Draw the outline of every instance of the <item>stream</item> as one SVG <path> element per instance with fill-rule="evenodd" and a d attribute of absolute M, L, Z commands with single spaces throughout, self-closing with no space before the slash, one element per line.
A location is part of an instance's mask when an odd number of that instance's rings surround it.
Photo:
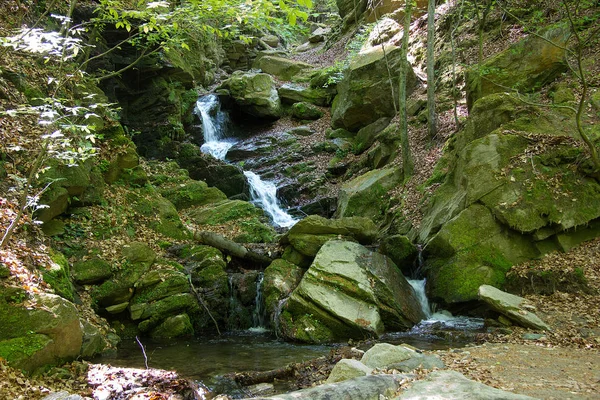
<path fill-rule="evenodd" d="M 184 377 L 198 381 L 219 392 L 228 392 L 227 388 L 218 388 L 220 375 L 232 372 L 263 371 L 280 368 L 290 363 L 304 361 L 326 355 L 332 349 L 332 345 L 306 345 L 285 342 L 275 337 L 273 332 L 266 329 L 264 303 L 262 291 L 263 273 L 257 277 L 256 306 L 252 313 L 254 328 L 247 330 L 232 330 L 221 336 L 203 337 L 166 344 L 145 339 L 144 343 L 149 367 L 174 370 Z M 426 296 L 424 279 L 408 279 L 416 294 L 426 318 L 407 332 L 387 333 L 379 339 L 394 344 L 406 343 L 424 350 L 445 349 L 452 347 L 461 347 L 472 341 L 473 333 L 483 329 L 483 319 L 454 316 L 445 311 L 433 312 Z M 235 138 L 228 137 L 229 114 L 221 110 L 217 95 L 208 95 L 197 100 L 196 112 L 202 122 L 205 140 L 200 150 L 224 161 L 228 152 L 237 142 Z M 285 228 L 292 226 L 298 221 L 282 209 L 276 196 L 277 188 L 273 182 L 264 181 L 253 171 L 245 171 L 251 190 L 252 202 L 263 209 L 270 217 L 275 226 Z M 122 342 L 117 352 L 97 358 L 95 362 L 125 367 L 144 368 L 145 362 L 143 354 L 137 342 L 133 338 Z M 230 275 L 229 284 L 231 292 L 230 308 L 236 305 L 233 282 Z M 419 265 L 423 262 L 419 256 Z"/>

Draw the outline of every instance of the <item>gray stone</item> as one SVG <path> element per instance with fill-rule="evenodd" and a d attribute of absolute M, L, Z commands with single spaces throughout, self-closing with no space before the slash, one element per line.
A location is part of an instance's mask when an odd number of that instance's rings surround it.
<path fill-rule="evenodd" d="M 383 369 L 388 367 L 391 365 L 399 363 L 410 359 L 418 354 L 416 351 L 403 346 L 395 346 L 388 343 L 378 343 L 370 349 L 366 351 L 361 360 L 362 363 L 371 368 L 376 369 L 374 368 Z"/>
<path fill-rule="evenodd" d="M 320 106 L 329 106 L 333 100 L 335 93 L 333 90 L 324 88 L 318 88 L 306 87 L 296 84 L 286 83 L 279 88 L 278 91 L 279 96 L 282 102 L 287 103 L 306 102 Z"/>
<path fill-rule="evenodd" d="M 274 35 L 264 35 L 266 36 L 262 36 L 261 39 L 264 43 L 273 48 L 275 48 L 279 45 L 280 41 L 278 37 Z"/>
<path fill-rule="evenodd" d="M 84 400 L 84 398 L 79 395 L 75 394 L 71 394 L 65 391 L 60 391 L 62 392 L 53 393 L 42 398 L 42 400 Z"/>
<path fill-rule="evenodd" d="M 259 118 L 278 119 L 281 115 L 281 105 L 274 80 L 270 75 L 263 73 L 258 73 L 235 71 L 230 78 L 223 82 L 220 88 L 227 89 L 230 95 L 242 112 Z M 263 57 L 262 59 L 273 57 Z"/>
<path fill-rule="evenodd" d="M 369 375 L 335 383 L 329 383 L 311 388 L 285 394 L 281 394 L 270 397 L 266 397 L 252 398 L 256 400 L 272 399 L 281 400 L 346 400 L 350 399 L 355 400 L 380 400 L 382 397 L 389 398 L 394 395 L 404 377 L 400 375 Z"/>
<path fill-rule="evenodd" d="M 331 28 L 327 27 L 326 28 L 322 27 L 320 27 L 313 31 L 312 33 L 308 40 L 309 40 L 310 43 L 317 43 L 325 41 L 327 34 L 328 36 L 331 32 Z"/>
<path fill-rule="evenodd" d="M 540 330 L 550 330 L 552 329 L 534 313 L 530 310 L 536 309 L 523 298 L 502 291 L 490 285 L 483 285 L 479 287 L 478 295 L 480 299 L 490 306 L 491 308 L 507 317 L 518 324 L 525 327 Z"/>
<path fill-rule="evenodd" d="M 332 383 L 339 382 L 355 378 L 357 377 L 371 375 L 372 369 L 364 364 L 360 361 L 353 359 L 342 359 L 335 365 L 329 376 L 326 381 L 326 383 Z"/>
<path fill-rule="evenodd" d="M 388 73 L 388 67 L 392 71 L 398 71 L 401 64 L 401 49 L 396 47 L 387 47 L 385 54 L 379 45 L 365 53 L 360 53 L 351 63 L 341 82 L 337 86 L 338 94 L 335 98 L 332 107 L 332 127 L 337 128 L 343 128 L 351 131 L 355 131 L 374 122 L 383 117 L 392 118 L 396 113 L 394 102 L 398 104 L 397 94 L 398 82 L 398 73 L 393 74 L 391 84 Z M 409 67 L 407 81 L 407 93 L 411 94 L 417 84 L 417 79 L 411 67 Z M 395 92 L 392 96 L 392 87 Z"/>
<path fill-rule="evenodd" d="M 336 219 L 328 219 L 315 215 L 311 215 L 296 223 L 290 230 L 288 235 L 301 234 L 321 235 L 326 234 L 340 235 L 353 238 L 363 244 L 371 244 L 376 238 L 378 232 L 377 227 L 370 218 L 360 217 L 344 217 Z"/>
<path fill-rule="evenodd" d="M 459 373 L 454 371 L 436 371 L 429 374 L 424 380 L 416 381 L 408 388 L 395 398 L 397 400 L 403 399 L 408 400 L 424 400 L 428 399 L 435 400 L 532 400 L 532 397 L 512 393 L 490 387 L 481 383 L 470 380 Z"/>
<path fill-rule="evenodd" d="M 71 271 L 74 281 L 81 284 L 89 284 L 101 282 L 111 277 L 113 273 L 111 264 L 110 264 L 104 260 L 97 258 L 93 258 L 91 259 L 74 263 Z"/>
<path fill-rule="evenodd" d="M 314 66 L 300 61 L 291 60 L 286 58 L 271 56 L 264 56 L 254 62 L 253 68 L 262 70 L 263 72 L 277 77 L 283 80 L 289 80 L 304 71 L 309 70 L 314 68 Z"/>
<path fill-rule="evenodd" d="M 393 364 L 389 366 L 390 369 L 394 369 L 400 372 L 407 373 L 411 372 L 419 368 L 426 370 L 440 369 L 444 369 L 445 365 L 443 361 L 438 357 L 434 355 L 427 355 L 419 353 L 415 353 L 411 358 L 401 362 Z"/>

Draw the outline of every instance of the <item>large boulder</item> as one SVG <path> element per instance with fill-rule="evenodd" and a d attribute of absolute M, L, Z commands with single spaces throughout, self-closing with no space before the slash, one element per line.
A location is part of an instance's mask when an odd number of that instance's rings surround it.
<path fill-rule="evenodd" d="M 278 91 L 279 96 L 282 102 L 289 103 L 306 102 L 320 106 L 326 106 L 330 105 L 335 94 L 334 90 L 318 87 L 320 88 L 305 87 L 301 85 L 297 84 L 286 83 L 279 88 Z"/>
<path fill-rule="evenodd" d="M 369 336 L 378 336 L 387 329 L 393 330 L 408 329 L 425 317 L 412 288 L 391 260 L 381 254 L 372 252 L 357 243 L 339 240 L 331 240 L 321 248 L 309 270 L 305 273 L 299 285 L 288 299 L 280 318 L 279 325 L 284 336 L 290 339 L 308 342 L 324 342 Z"/>
<path fill-rule="evenodd" d="M 228 90 L 229 94 L 241 111 L 254 117 L 272 119 L 278 119 L 281 115 L 281 104 L 273 78 L 269 74 L 236 71 L 231 77 L 222 83 L 221 88 Z"/>
<path fill-rule="evenodd" d="M 265 300 L 265 307 L 272 320 L 276 315 L 281 301 L 287 298 L 298 285 L 301 280 L 305 270 L 297 265 L 282 259 L 275 259 L 264 271 L 263 289 Z"/>
<path fill-rule="evenodd" d="M 375 239 L 377 235 L 377 228 L 373 221 L 368 218 L 362 217 L 344 217 L 337 219 L 328 219 L 315 215 L 311 215 L 298 222 L 290 229 L 284 242 L 288 241 L 296 251 L 305 256 L 314 257 L 325 242 L 335 238 L 343 238 L 351 240 L 355 240 L 363 244 L 371 244 Z"/>
<path fill-rule="evenodd" d="M 521 262 L 538 256 L 539 252 L 533 247 L 528 239 L 506 229 L 499 223 L 484 205 L 474 204 L 463 211 L 456 217 L 444 225 L 440 230 L 429 242 L 424 250 L 424 255 L 428 277 L 428 292 L 434 298 L 449 303 L 476 300 L 478 287 L 485 284 L 500 286 L 504 283 L 506 274 L 511 267 Z"/>
<path fill-rule="evenodd" d="M 540 330 L 551 330 L 549 326 L 539 318 L 536 314 L 531 311 L 536 309 L 523 298 L 502 291 L 492 286 L 486 285 L 481 285 L 478 290 L 479 299 L 483 301 L 493 309 L 524 327 Z"/>
<path fill-rule="evenodd" d="M 492 93 L 501 92 L 506 92 L 508 88 L 526 92 L 537 89 L 550 82 L 560 74 L 568 69 L 566 58 L 567 43 L 570 37 L 570 30 L 563 26 L 555 26 L 546 29 L 539 33 L 530 35 L 514 44 L 504 51 L 487 60 L 480 66 L 476 66 L 467 72 L 466 78 L 467 86 L 467 105 L 470 110 L 477 99 L 484 97 Z"/>
<path fill-rule="evenodd" d="M 195 206 L 200 206 L 216 202 L 227 199 L 227 197 L 222 191 L 215 187 L 208 187 L 207 183 L 202 181 L 191 181 L 187 183 L 163 188 L 160 191 L 161 195 L 173 203 L 177 210 L 181 210 Z"/>
<path fill-rule="evenodd" d="M 388 47 L 385 52 L 378 46 L 364 53 L 359 53 L 351 63 L 342 80 L 337 86 L 338 94 L 335 98 L 332 107 L 332 127 L 337 128 L 342 128 L 352 131 L 356 131 L 363 127 L 372 123 L 382 117 L 392 117 L 397 113 L 393 104 L 398 104 L 398 73 L 390 77 L 387 70 L 398 71 L 402 61 L 407 64 L 407 60 L 401 61 L 401 49 L 396 47 Z M 407 77 L 407 93 L 411 94 L 417 84 L 417 78 L 409 65 Z"/>
<path fill-rule="evenodd" d="M 25 302 L 28 295 L 22 289 L 13 287 L 1 287 L 0 292 L 0 357 L 6 360 L 12 367 L 32 372 L 48 364 L 57 364 L 76 357 L 80 354 L 83 336 L 77 309 L 74 304 L 57 295 L 40 293 L 33 295 L 29 301 Z"/>
<path fill-rule="evenodd" d="M 369 218 L 375 221 L 382 221 L 389 201 L 388 191 L 402 183 L 403 176 L 402 171 L 395 167 L 370 171 L 348 182 L 344 183 L 340 189 L 336 214 L 337 217 L 345 217 L 360 216 Z"/>
<path fill-rule="evenodd" d="M 304 71 L 309 70 L 314 68 L 314 66 L 303 62 L 280 57 L 266 55 L 256 59 L 253 65 L 253 68 L 262 70 L 262 72 L 275 76 L 282 80 L 290 80 L 297 75 Z"/>

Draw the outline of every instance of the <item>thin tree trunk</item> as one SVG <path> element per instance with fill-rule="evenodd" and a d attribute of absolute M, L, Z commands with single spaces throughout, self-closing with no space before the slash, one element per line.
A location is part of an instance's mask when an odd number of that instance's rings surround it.
<path fill-rule="evenodd" d="M 407 98 L 407 79 L 409 64 L 407 60 L 408 47 L 412 9 L 412 0 L 406 0 L 405 5 L 405 10 L 401 56 L 401 66 L 399 80 L 399 105 L 400 127 L 400 137 L 402 153 L 402 161 L 404 174 L 405 178 L 412 176 L 414 170 L 414 166 L 410 149 L 408 133 Z"/>
<path fill-rule="evenodd" d="M 433 140 L 437 133 L 435 104 L 435 58 L 434 54 L 435 44 L 435 0 L 428 0 L 427 53 L 427 95 L 428 117 L 428 135 L 431 141 Z"/>

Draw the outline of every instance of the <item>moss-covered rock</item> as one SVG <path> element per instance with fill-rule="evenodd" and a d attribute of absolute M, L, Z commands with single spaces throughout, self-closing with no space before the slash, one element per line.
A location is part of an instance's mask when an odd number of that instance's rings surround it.
<path fill-rule="evenodd" d="M 43 273 L 44 280 L 54 289 L 55 293 L 70 301 L 74 301 L 75 295 L 75 291 L 70 279 L 70 270 L 68 261 L 62 253 L 55 251 L 51 251 L 50 255 L 52 262 L 48 269 L 44 270 Z"/>
<path fill-rule="evenodd" d="M 571 33 L 565 26 L 553 26 L 535 34 L 531 34 L 485 62 L 480 66 L 476 66 L 467 72 L 466 78 L 467 84 L 467 105 L 470 110 L 477 99 L 484 97 L 492 93 L 501 92 L 506 92 L 508 87 L 522 91 L 529 91 L 541 88 L 545 84 L 551 81 L 561 73 L 567 70 L 566 54 L 567 43 Z"/>
<path fill-rule="evenodd" d="M 335 94 L 335 90 L 321 87 L 314 88 L 310 87 L 306 87 L 296 84 L 292 84 L 286 83 L 279 88 L 278 91 L 279 96 L 282 102 L 287 103 L 305 102 L 320 106 L 326 106 L 330 105 Z"/>
<path fill-rule="evenodd" d="M 135 144 L 124 134 L 116 136 L 110 140 L 110 144 L 115 150 L 103 175 L 106 182 L 110 184 L 116 182 L 121 176 L 124 170 L 135 168 L 139 165 L 139 158 Z"/>
<path fill-rule="evenodd" d="M 505 275 L 512 266 L 523 261 L 536 257 L 539 253 L 529 240 L 505 229 L 497 222 L 490 211 L 483 205 L 475 204 L 466 209 L 445 225 L 429 242 L 424 250 L 429 291 L 432 296 L 447 303 L 463 302 L 477 299 L 477 289 L 484 284 L 501 287 L 505 280 Z"/>
<path fill-rule="evenodd" d="M 160 190 L 161 195 L 173 203 L 178 211 L 195 206 L 202 206 L 208 204 L 215 203 L 227 199 L 227 196 L 216 187 L 209 187 L 204 181 L 192 181 L 182 186 L 178 186 L 166 188 Z"/>
<path fill-rule="evenodd" d="M 155 231 L 173 239 L 184 239 L 188 238 L 190 233 L 183 224 L 175 207 L 172 203 L 153 190 L 143 192 L 140 196 L 133 193 L 129 194 L 129 198 L 133 203 L 133 207 L 135 211 L 150 219 L 149 227 Z"/>
<path fill-rule="evenodd" d="M 387 70 L 398 71 L 402 62 L 408 63 L 400 59 L 401 49 L 397 47 L 388 47 L 385 52 L 378 45 L 367 52 L 358 54 L 351 63 L 343 79 L 337 86 L 338 93 L 334 100 L 332 107 L 332 127 L 337 128 L 343 128 L 351 131 L 355 131 L 374 122 L 383 117 L 393 117 L 396 113 L 394 105 L 398 103 L 396 90 L 396 100 L 392 96 L 392 88 L 398 88 L 398 74 L 394 74 L 391 84 Z M 408 65 L 407 87 L 409 95 L 417 84 L 417 79 L 411 67 Z"/>
<path fill-rule="evenodd" d="M 368 125 L 360 129 L 357 133 L 354 139 L 354 154 L 360 154 L 370 147 L 375 142 L 377 135 L 381 132 L 388 126 L 390 122 L 390 118 L 383 117 Z"/>
<path fill-rule="evenodd" d="M 273 78 L 269 74 L 236 71 L 225 81 L 221 84 L 221 88 L 228 90 L 231 97 L 242 112 L 261 118 L 278 119 L 281 115 L 281 104 Z"/>
<path fill-rule="evenodd" d="M 323 245 L 329 240 L 338 238 L 339 235 L 341 239 L 341 235 L 331 234 L 317 234 L 319 235 L 312 234 L 294 233 L 288 235 L 288 239 L 293 248 L 303 255 L 309 257 L 314 257 L 318 252 Z"/>
<path fill-rule="evenodd" d="M 0 350 L 0 356 L 8 361 L 11 366 L 31 372 L 45 365 L 56 363 L 77 357 L 80 351 L 82 343 L 82 333 L 77 310 L 72 303 L 57 295 L 47 294 L 37 294 L 33 296 L 32 303 L 27 306 L 21 301 L 25 298 L 18 295 L 19 292 L 2 287 L 0 291 Z"/>
<path fill-rule="evenodd" d="M 273 227 L 262 222 L 258 218 L 254 217 L 240 222 L 237 224 L 242 232 L 234 237 L 233 240 L 238 243 L 272 243 L 275 239 L 276 233 Z"/>
<path fill-rule="evenodd" d="M 329 219 L 315 215 L 310 215 L 297 223 L 290 229 L 289 234 L 301 234 L 326 235 L 331 234 L 351 237 L 363 244 L 370 244 L 376 239 L 378 231 L 376 226 L 371 219 L 364 217 L 343 217 L 335 219 Z"/>
<path fill-rule="evenodd" d="M 283 80 L 290 80 L 295 76 L 304 71 L 315 68 L 311 65 L 303 62 L 280 57 L 265 55 L 257 59 L 253 65 L 253 68 L 262 70 L 262 72 L 275 76 Z"/>
<path fill-rule="evenodd" d="M 179 337 L 190 336 L 194 334 L 194 330 L 189 316 L 185 313 L 183 313 L 166 319 L 157 327 L 151 331 L 150 336 L 154 339 L 170 339 Z"/>
<path fill-rule="evenodd" d="M 389 200 L 388 191 L 400 184 L 403 178 L 402 171 L 396 168 L 384 168 L 386 169 L 374 170 L 369 172 L 343 184 L 340 190 L 338 201 L 338 208 L 335 216 L 344 217 L 360 216 L 370 218 L 377 222 L 383 219 Z"/>
<path fill-rule="evenodd" d="M 190 292 L 190 286 L 188 278 L 185 274 L 179 271 L 160 269 L 153 269 L 144 274 L 136 283 L 136 290 L 134 295 L 130 302 L 132 304 L 153 302 L 173 295 Z"/>
<path fill-rule="evenodd" d="M 91 284 L 101 282 L 111 277 L 113 273 L 111 264 L 100 258 L 95 257 L 87 260 L 74 263 L 71 271 L 74 281 L 80 284 Z"/>
<path fill-rule="evenodd" d="M 408 328 L 425 317 L 411 287 L 391 260 L 378 253 L 372 253 L 360 244 L 346 241 L 331 240 L 322 247 L 308 271 L 304 275 L 300 283 L 289 298 L 279 321 L 281 332 L 286 337 L 303 341 L 320 341 L 334 339 L 346 339 L 350 337 L 379 336 L 386 328 L 395 330 Z M 310 323 L 308 328 L 320 332 L 316 336 L 306 330 L 305 323 Z"/>
<path fill-rule="evenodd" d="M 305 102 L 297 102 L 291 106 L 291 113 L 293 117 L 302 120 L 315 120 L 320 118 L 323 116 L 323 112 L 317 107 L 309 103 Z"/>
<path fill-rule="evenodd" d="M 284 260 L 291 263 L 303 268 L 307 269 L 310 265 L 312 261 L 312 258 L 306 256 L 299 252 L 292 246 L 287 246 L 284 251 L 281 257 Z"/>
<path fill-rule="evenodd" d="M 239 200 L 226 200 L 219 202 L 195 209 L 188 213 L 188 216 L 194 220 L 198 225 L 217 225 L 236 220 L 245 218 L 262 216 L 263 212 L 251 203 Z"/>
<path fill-rule="evenodd" d="M 268 314 L 273 318 L 281 300 L 289 296 L 299 283 L 304 273 L 304 269 L 290 262 L 280 259 L 276 259 L 265 269 L 264 273 L 263 290 L 265 298 L 265 307 Z"/>
<path fill-rule="evenodd" d="M 403 235 L 393 235 L 384 237 L 381 243 L 379 250 L 382 254 L 386 255 L 401 269 L 405 276 L 410 276 L 417 259 L 419 251 L 415 245 L 411 242 L 409 238 Z"/>

